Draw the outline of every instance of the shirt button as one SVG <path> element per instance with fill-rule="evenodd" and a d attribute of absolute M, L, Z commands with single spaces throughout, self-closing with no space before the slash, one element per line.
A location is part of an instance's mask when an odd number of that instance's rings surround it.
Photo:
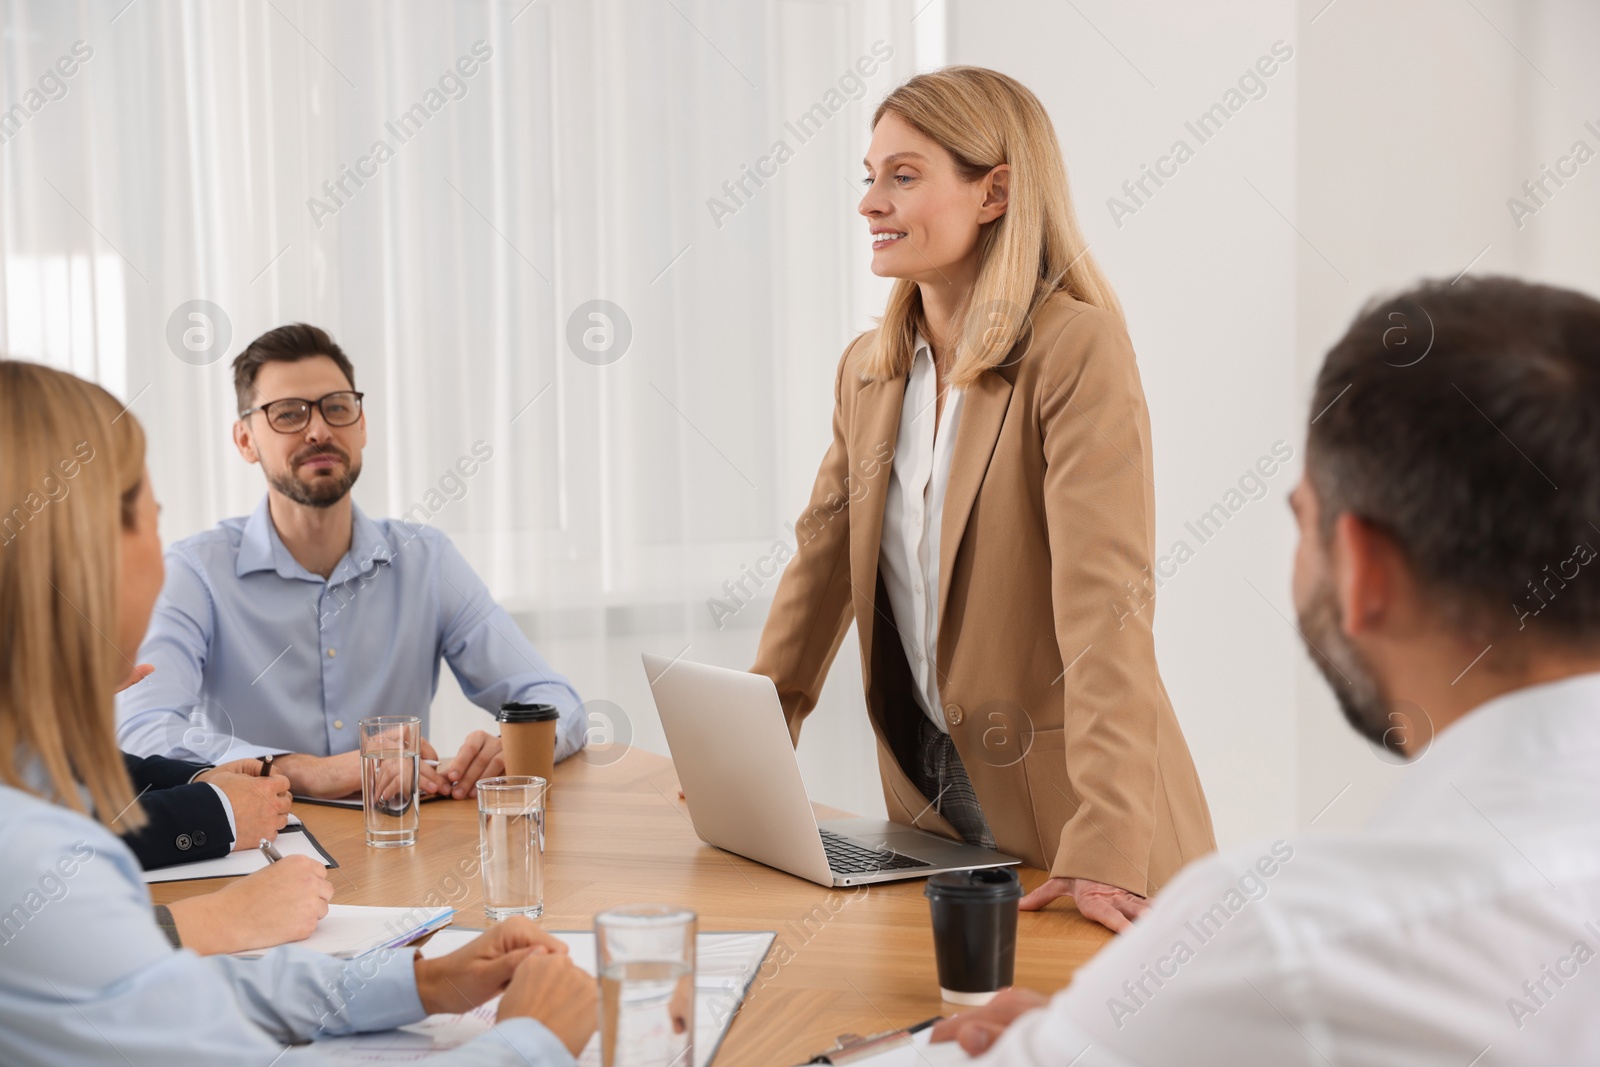
<path fill-rule="evenodd" d="M 343 724 L 342 720 L 338 720 L 336 719 L 333 724 L 335 729 L 342 729 L 344 724 Z"/>
<path fill-rule="evenodd" d="M 332 648 L 329 648 L 327 654 L 331 658 L 336 656 L 336 649 Z"/>
<path fill-rule="evenodd" d="M 180 834 L 175 840 L 176 847 L 181 851 L 189 850 L 192 846 L 192 840 L 189 834 Z"/>
<path fill-rule="evenodd" d="M 193 845 L 196 847 L 203 847 L 206 843 L 206 834 L 202 831 L 194 833 L 193 838 Z"/>
<path fill-rule="evenodd" d="M 947 723 L 952 726 L 960 726 L 963 720 L 963 712 L 960 706 L 955 703 L 950 703 L 945 706 L 945 712 Z"/>

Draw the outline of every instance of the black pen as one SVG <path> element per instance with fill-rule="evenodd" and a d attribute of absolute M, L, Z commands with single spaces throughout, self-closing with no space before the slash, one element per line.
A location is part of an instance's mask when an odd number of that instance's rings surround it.
<path fill-rule="evenodd" d="M 265 777 L 270 776 L 272 772 L 272 765 L 275 758 L 275 754 L 269 754 L 258 758 L 261 765 L 260 776 Z"/>
<path fill-rule="evenodd" d="M 262 838 L 259 843 L 260 850 L 270 863 L 275 863 L 283 859 L 282 855 L 269 840 Z"/>

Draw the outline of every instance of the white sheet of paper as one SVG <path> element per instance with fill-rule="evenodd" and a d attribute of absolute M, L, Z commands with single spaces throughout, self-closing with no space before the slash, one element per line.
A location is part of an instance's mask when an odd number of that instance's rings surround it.
<path fill-rule="evenodd" d="M 330 904 L 328 912 L 319 922 L 311 936 L 292 944 L 315 951 L 344 958 L 354 958 L 387 945 L 408 934 L 453 914 L 453 908 L 401 907 L 382 907 Z M 255 958 L 263 955 L 263 950 L 233 954 L 242 958 Z"/>
<path fill-rule="evenodd" d="M 752 981 L 776 935 L 770 932 L 742 932 L 738 933 L 699 933 L 697 941 L 695 1036 L 695 1067 L 705 1067 L 722 1039 L 748 984 Z M 316 1041 L 316 1048 L 332 1062 L 389 1063 L 413 1062 L 466 1043 L 493 1027 L 498 998 L 466 1014 L 435 1014 L 420 1022 L 386 1032 Z M 550 931 L 568 945 L 574 963 L 592 975 L 595 971 L 595 940 L 591 931 Z M 455 951 L 479 935 L 477 931 L 448 929 L 438 932 L 421 950 L 425 956 L 432 957 Z M 579 1067 L 600 1067 L 598 1033 L 578 1059 Z"/>
<path fill-rule="evenodd" d="M 269 862 L 257 847 L 228 853 L 226 856 L 142 872 L 144 880 L 148 885 L 162 882 L 248 875 L 267 866 Z M 303 832 L 280 832 L 274 844 L 282 855 L 306 855 L 329 866 L 324 857 Z M 300 825 L 300 820 L 290 815 L 290 826 Z"/>

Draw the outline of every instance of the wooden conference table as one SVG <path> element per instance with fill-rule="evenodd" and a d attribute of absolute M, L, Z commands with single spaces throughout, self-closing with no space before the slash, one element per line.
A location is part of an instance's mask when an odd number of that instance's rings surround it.
<path fill-rule="evenodd" d="M 591 929 L 594 913 L 625 903 L 658 902 L 686 905 L 698 912 L 701 931 L 775 930 L 777 938 L 716 1058 L 717 1067 L 782 1067 L 803 1062 L 845 1033 L 871 1034 L 956 1010 L 940 1003 L 923 879 L 838 890 L 822 887 L 710 847 L 696 837 L 670 760 L 642 750 L 612 748 L 601 762 L 581 753 L 557 767 L 548 804 L 544 924 L 551 929 Z M 457 927 L 484 927 L 481 879 L 476 875 L 477 823 L 476 800 L 424 803 L 418 845 L 408 849 L 365 848 L 360 812 L 299 803 L 294 810 L 341 866 L 331 872 L 338 904 L 416 906 L 432 899 L 458 908 Z M 1042 912 L 1019 915 L 1016 982 L 1043 992 L 1057 991 L 1112 936 L 1061 899 Z M 222 887 L 226 880 L 157 883 L 150 888 L 158 904 Z M 1021 868 L 1024 887 L 1030 889 L 1048 877 L 1042 870 Z M 818 807 L 825 818 L 848 814 Z"/>

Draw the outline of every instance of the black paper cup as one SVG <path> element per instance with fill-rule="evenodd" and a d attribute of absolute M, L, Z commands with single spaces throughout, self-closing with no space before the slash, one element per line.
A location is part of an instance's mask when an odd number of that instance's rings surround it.
<path fill-rule="evenodd" d="M 1014 981 L 1018 905 L 1023 892 L 1018 874 L 1009 868 L 990 868 L 941 873 L 928 879 L 924 894 L 929 900 L 934 936 L 938 978 L 942 999 L 957 1005 L 983 1005 Z"/>

